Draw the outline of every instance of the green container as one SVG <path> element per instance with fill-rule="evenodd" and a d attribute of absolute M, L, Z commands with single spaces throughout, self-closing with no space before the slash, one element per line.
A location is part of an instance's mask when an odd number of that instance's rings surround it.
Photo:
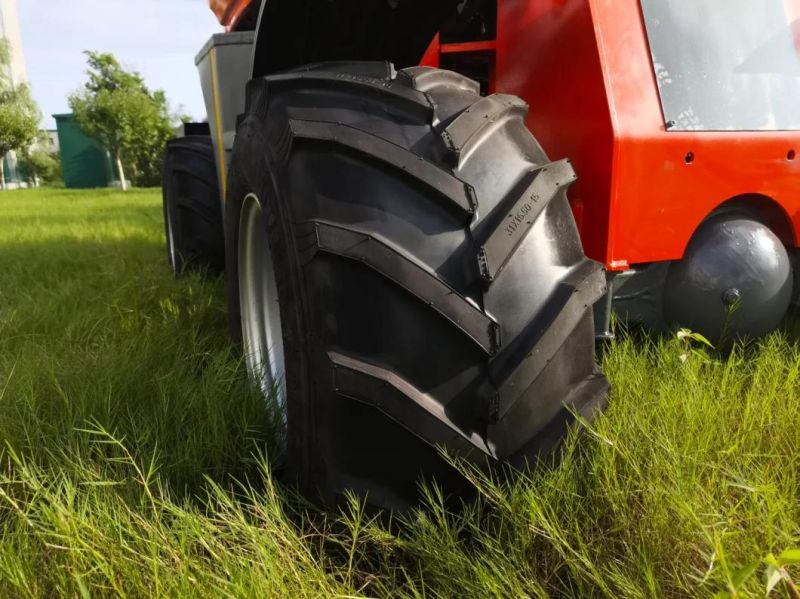
<path fill-rule="evenodd" d="M 90 188 L 107 187 L 112 179 L 112 169 L 108 153 L 93 140 L 85 135 L 75 120 L 73 114 L 57 114 L 53 116 L 56 120 L 63 171 L 64 183 L 67 188 Z"/>

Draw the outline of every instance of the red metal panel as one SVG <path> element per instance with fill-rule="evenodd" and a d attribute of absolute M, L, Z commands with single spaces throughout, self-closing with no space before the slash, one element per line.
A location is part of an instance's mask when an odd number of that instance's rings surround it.
<path fill-rule="evenodd" d="M 580 217 L 581 233 L 587 255 L 604 263 L 608 254 L 609 203 L 613 160 L 613 132 L 590 7 L 586 0 L 499 0 L 497 52 L 497 92 L 520 95 L 531 106 L 527 124 L 551 158 L 571 157 L 579 177 L 578 182 L 571 188 L 570 195 L 576 217 Z"/>
<path fill-rule="evenodd" d="M 455 54 L 481 52 L 496 52 L 496 43 L 493 39 L 488 41 L 480 41 L 442 44 L 440 47 L 440 54 Z"/>
<path fill-rule="evenodd" d="M 235 29 L 237 23 L 246 10 L 252 2 L 252 0 L 209 0 L 210 7 L 217 17 L 220 23 L 225 26 L 228 31 Z"/>
<path fill-rule="evenodd" d="M 614 270 L 626 269 L 630 264 L 680 259 L 696 227 L 711 211 L 725 201 L 744 194 L 758 194 L 776 201 L 791 222 L 795 245 L 800 227 L 800 159 L 789 160 L 800 147 L 800 132 L 666 132 L 639 0 L 499 0 L 497 91 L 521 95 L 531 106 L 529 126 L 552 158 L 571 156 L 580 180 L 571 193 L 576 215 L 581 215 L 581 232 L 587 254 Z M 787 6 L 797 10 L 798 0 L 786 0 Z"/>
<path fill-rule="evenodd" d="M 608 263 L 612 266 L 681 258 L 692 234 L 703 219 L 720 204 L 741 194 L 759 194 L 775 200 L 793 221 L 794 243 L 800 220 L 800 162 L 788 159 L 789 153 L 800 146 L 800 132 L 666 132 L 644 24 L 638 0 L 589 0 L 593 7 L 600 32 L 598 43 L 604 59 L 611 111 L 617 116 L 615 129 L 618 157 L 612 184 L 610 241 Z"/>
<path fill-rule="evenodd" d="M 440 64 L 440 39 L 438 33 L 432 41 L 420 62 L 421 66 L 426 66 L 435 68 L 439 68 Z"/>

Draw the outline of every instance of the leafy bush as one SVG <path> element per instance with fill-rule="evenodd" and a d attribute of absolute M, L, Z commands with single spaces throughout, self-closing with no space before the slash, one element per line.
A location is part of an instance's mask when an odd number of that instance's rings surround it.
<path fill-rule="evenodd" d="M 39 130 L 40 112 L 30 93 L 30 88 L 25 84 L 16 85 L 10 80 L 8 67 L 12 59 L 11 48 L 7 41 L 0 37 L 0 188 L 5 188 L 5 178 L 3 157 L 11 151 L 16 150 L 22 150 L 34 142 Z"/>
<path fill-rule="evenodd" d="M 49 152 L 40 149 L 36 149 L 27 153 L 20 158 L 18 165 L 19 172 L 22 178 L 30 183 L 38 182 L 47 186 L 59 186 L 63 185 L 63 175 L 61 158 L 59 152 Z"/>

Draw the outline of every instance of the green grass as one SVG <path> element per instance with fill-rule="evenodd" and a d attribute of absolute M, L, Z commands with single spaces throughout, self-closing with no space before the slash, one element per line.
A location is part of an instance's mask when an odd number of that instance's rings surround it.
<path fill-rule="evenodd" d="M 764 596 L 762 558 L 800 544 L 800 351 L 790 330 L 721 360 L 686 351 L 686 341 L 617 341 L 604 356 L 604 367 L 615 389 L 606 416 L 568 441 L 562 463 L 505 486 L 472 474 L 482 499 L 457 513 L 447 513 L 432 489 L 429 504 L 399 526 L 365 516 L 357 501 L 341 514 L 317 514 L 272 481 L 269 467 L 270 423 L 227 340 L 222 283 L 195 277 L 174 281 L 166 264 L 158 191 L 82 192 L 44 190 L 0 193 L 0 441 L 0 597 L 109 596 L 224 597 L 379 596 L 437 597 L 518 596 L 704 597 L 738 588 L 741 596 Z"/>

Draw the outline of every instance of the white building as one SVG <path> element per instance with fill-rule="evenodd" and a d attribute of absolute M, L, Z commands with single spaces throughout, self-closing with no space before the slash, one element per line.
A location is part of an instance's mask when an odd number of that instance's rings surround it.
<path fill-rule="evenodd" d="M 24 54 L 17 9 L 17 0 L 0 0 L 0 36 L 8 41 L 11 50 L 12 60 L 9 73 L 7 74 L 14 85 L 18 85 L 27 81 Z"/>
<path fill-rule="evenodd" d="M 14 86 L 27 82 L 24 54 L 17 10 L 17 0 L 0 0 L 0 38 L 7 40 L 11 51 L 11 64 L 6 75 Z M 15 153 L 10 153 L 6 158 L 6 179 L 11 187 L 18 186 L 18 179 Z"/>

